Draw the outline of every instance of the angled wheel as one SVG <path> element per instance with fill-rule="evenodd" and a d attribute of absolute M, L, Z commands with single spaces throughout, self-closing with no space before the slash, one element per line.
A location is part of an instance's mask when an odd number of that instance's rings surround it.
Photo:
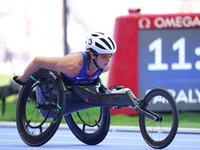
<path fill-rule="evenodd" d="M 62 82 L 58 73 L 57 72 L 49 71 L 42 69 L 31 76 L 31 77 L 25 86 L 21 90 L 18 101 L 17 105 L 16 116 L 17 128 L 21 138 L 27 144 L 31 146 L 39 146 L 44 144 L 49 141 L 56 131 L 59 126 L 63 115 L 63 109 L 61 109 L 65 107 L 65 94 Z M 39 95 L 42 91 L 43 97 Z M 39 89 L 40 93 L 37 93 Z"/>
<path fill-rule="evenodd" d="M 140 129 L 143 137 L 147 144 L 154 148 L 159 149 L 163 148 L 169 145 L 173 140 L 176 134 L 178 128 L 178 124 L 179 120 L 177 107 L 174 99 L 169 92 L 163 89 L 159 88 L 151 90 L 146 96 L 145 95 L 143 109 L 149 110 L 161 116 L 163 118 L 159 121 L 155 121 L 144 116 L 140 114 L 139 115 L 139 119 Z"/>
<path fill-rule="evenodd" d="M 108 132 L 110 125 L 110 109 L 105 107 L 94 107 L 96 108 L 91 108 L 79 111 L 65 116 L 65 119 L 69 127 L 75 136 L 81 141 L 89 145 L 95 145 L 101 142 L 106 136 Z"/>

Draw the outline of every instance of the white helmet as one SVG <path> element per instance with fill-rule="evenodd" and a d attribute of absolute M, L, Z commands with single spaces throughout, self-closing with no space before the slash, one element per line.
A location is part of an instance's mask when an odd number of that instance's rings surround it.
<path fill-rule="evenodd" d="M 99 54 L 112 54 L 116 52 L 116 44 L 114 40 L 110 37 L 106 36 L 104 33 L 96 32 L 94 33 L 92 33 L 87 36 L 85 44 L 85 48 L 88 50 L 93 50 L 97 52 Z"/>

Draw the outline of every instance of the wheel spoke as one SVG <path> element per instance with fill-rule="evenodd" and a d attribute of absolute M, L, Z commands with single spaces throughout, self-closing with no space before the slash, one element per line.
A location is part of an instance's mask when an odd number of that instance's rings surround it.
<path fill-rule="evenodd" d="M 83 123 L 82 131 L 85 132 L 85 129 L 86 125 L 87 124 Z"/>
<path fill-rule="evenodd" d="M 100 127 L 100 125 L 98 121 L 96 120 L 95 119 L 96 125 L 96 126 Z"/>

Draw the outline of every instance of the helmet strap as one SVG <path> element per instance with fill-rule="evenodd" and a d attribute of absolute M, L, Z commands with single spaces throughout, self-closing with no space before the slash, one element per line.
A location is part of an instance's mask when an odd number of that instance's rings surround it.
<path fill-rule="evenodd" d="M 89 78 L 90 78 L 96 73 L 99 71 L 103 72 L 103 68 L 100 68 L 97 63 L 94 59 L 92 59 L 95 65 L 98 69 L 99 70 L 95 71 L 92 75 L 89 70 Z"/>
<path fill-rule="evenodd" d="M 95 66 L 99 69 L 92 74 L 91 74 L 90 69 L 88 70 L 89 78 L 90 79 L 93 75 L 99 71 L 103 72 L 103 68 L 100 68 L 97 63 L 94 59 L 92 59 L 95 65 Z"/>
<path fill-rule="evenodd" d="M 95 73 L 98 71 L 99 71 L 103 72 L 103 68 L 100 68 L 96 61 L 95 60 L 94 58 L 93 61 L 95 65 L 98 69 Z"/>
<path fill-rule="evenodd" d="M 92 75 L 93 75 L 98 72 L 98 71 L 103 72 L 103 68 L 99 67 L 99 66 L 94 58 L 92 58 L 94 64 L 97 68 L 98 70 L 93 73 L 94 74 L 91 74 L 90 69 L 90 67 L 88 65 L 89 72 L 88 72 L 91 79 Z M 92 53 L 95 55 L 96 55 L 97 58 L 98 56 L 100 55 L 96 53 Z"/>

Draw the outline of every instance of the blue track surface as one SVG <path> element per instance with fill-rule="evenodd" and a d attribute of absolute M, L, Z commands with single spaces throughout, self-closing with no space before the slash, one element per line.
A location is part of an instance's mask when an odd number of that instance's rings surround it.
<path fill-rule="evenodd" d="M 141 135 L 140 132 L 116 132 L 110 131 L 104 141 L 98 145 L 92 146 L 86 145 L 81 142 L 72 134 L 70 130 L 64 129 L 59 129 L 51 140 L 44 145 L 40 147 L 31 147 L 25 144 L 21 139 L 17 131 L 17 127 L 0 127 L 0 149 L 3 150 L 24 150 L 26 149 L 31 150 L 35 150 L 39 149 L 41 150 L 46 149 L 50 150 L 54 149 L 59 150 L 113 150 L 111 149 L 120 150 L 148 150 L 153 149 L 146 144 Z M 200 134 L 177 134 L 173 142 L 166 148 L 164 149 L 169 150 L 195 150 L 200 149 Z"/>

